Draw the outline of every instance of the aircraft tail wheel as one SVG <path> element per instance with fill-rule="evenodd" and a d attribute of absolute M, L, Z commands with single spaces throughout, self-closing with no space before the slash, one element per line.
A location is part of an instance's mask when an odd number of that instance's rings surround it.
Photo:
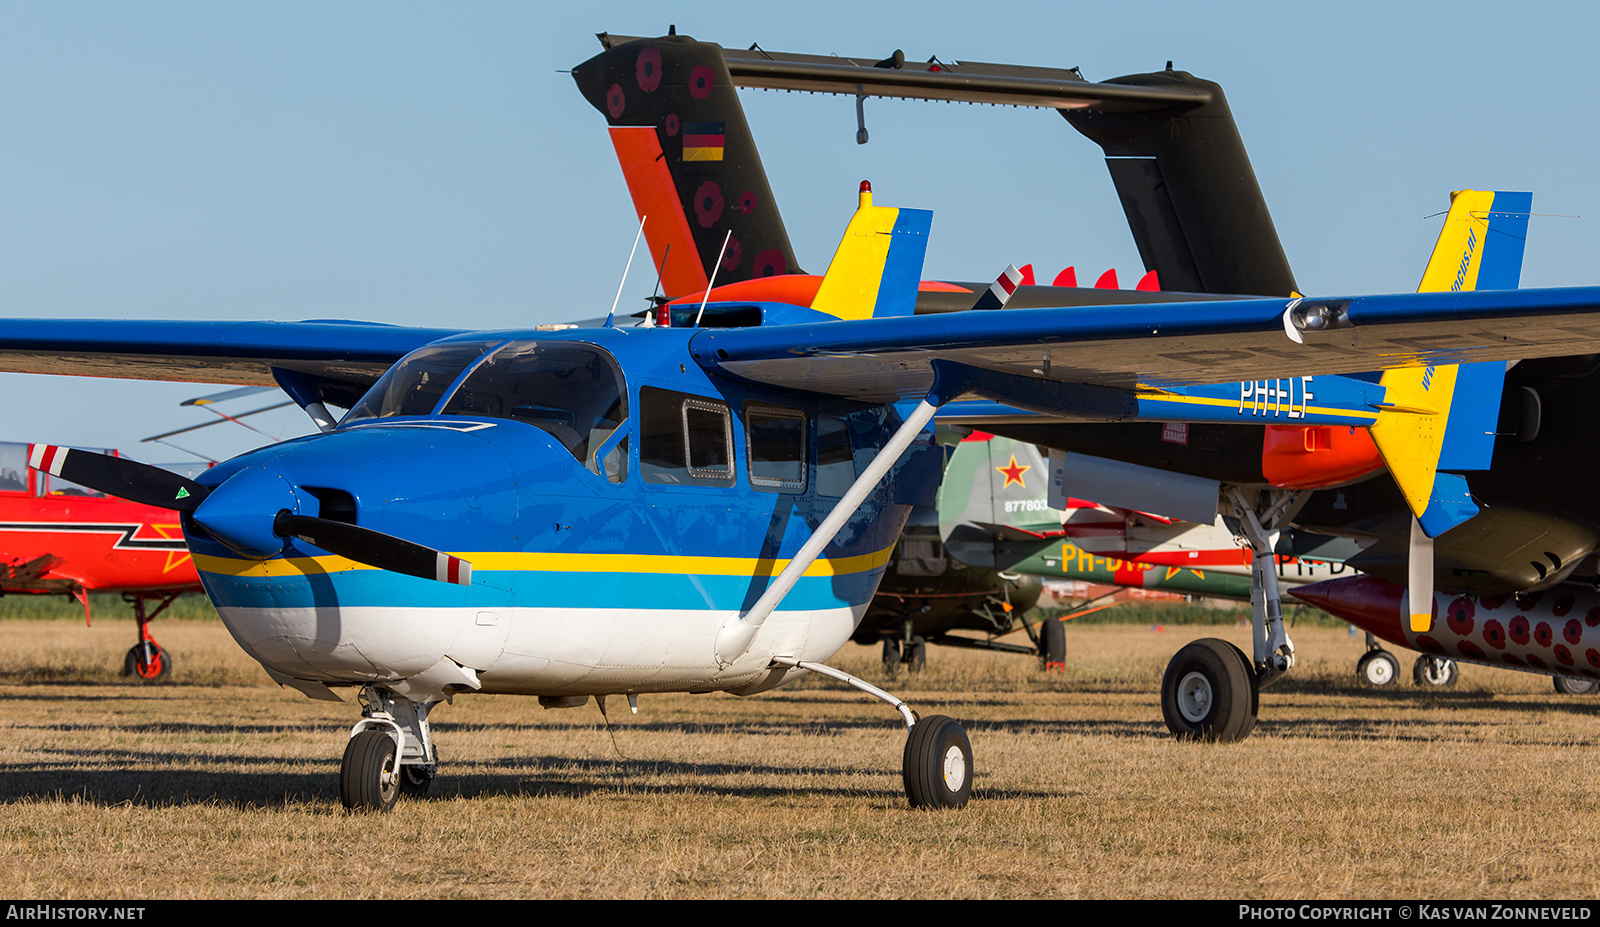
<path fill-rule="evenodd" d="M 899 639 L 885 638 L 882 645 L 882 662 L 886 673 L 892 677 L 898 670 L 902 660 Z"/>
<path fill-rule="evenodd" d="M 1555 690 L 1559 693 L 1570 695 L 1593 695 L 1600 692 L 1600 681 L 1580 679 L 1562 676 L 1552 676 Z"/>
<path fill-rule="evenodd" d="M 1452 686 L 1457 682 L 1459 671 L 1457 661 L 1430 655 L 1421 655 L 1415 662 L 1413 668 L 1413 680 L 1418 687 L 1445 687 Z"/>
<path fill-rule="evenodd" d="M 913 636 L 906 650 L 905 662 L 910 673 L 919 673 L 926 668 L 926 642 L 921 636 Z"/>
<path fill-rule="evenodd" d="M 1378 688 L 1389 686 L 1395 682 L 1399 674 L 1399 662 L 1390 652 L 1379 649 L 1367 653 L 1358 661 L 1357 672 L 1360 679 L 1366 686 Z"/>
<path fill-rule="evenodd" d="M 158 645 L 153 643 L 141 642 L 130 649 L 125 657 L 123 675 L 132 677 L 147 684 L 165 681 L 170 675 L 172 667 L 170 655 Z"/>
<path fill-rule="evenodd" d="M 1052 618 L 1044 621 L 1039 628 L 1039 654 L 1044 670 L 1061 672 L 1065 669 L 1066 642 L 1065 627 L 1062 621 Z"/>
<path fill-rule="evenodd" d="M 1259 696 L 1255 673 L 1241 651 L 1230 643 L 1217 639 L 1200 639 L 1182 648 L 1169 663 L 1162 682 L 1162 709 L 1168 728 L 1177 739 L 1228 742 L 1240 741 L 1254 728 L 1259 706 Z"/>
<path fill-rule="evenodd" d="M 395 741 L 387 732 L 367 728 L 359 732 L 348 741 L 341 767 L 341 798 L 345 808 L 352 811 L 390 811 L 399 795 L 403 774 L 398 768 Z"/>
<path fill-rule="evenodd" d="M 949 716 L 933 715 L 919 720 L 909 733 L 903 756 L 903 778 L 908 801 L 913 808 L 962 808 L 970 798 L 973 779 L 973 758 L 969 740 L 962 726 Z"/>

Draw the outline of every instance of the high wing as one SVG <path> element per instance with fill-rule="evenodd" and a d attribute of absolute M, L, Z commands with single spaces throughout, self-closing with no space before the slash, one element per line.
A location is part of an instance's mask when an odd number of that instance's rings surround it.
<path fill-rule="evenodd" d="M 1139 386 L 1169 387 L 1332 374 L 1353 374 L 1380 369 L 1572 355 L 1600 351 L 1600 287 L 1537 290 L 1402 294 L 1333 299 L 1265 299 L 1126 307 L 1011 310 L 699 332 L 692 343 L 696 358 L 707 369 L 747 381 L 874 402 L 919 399 L 933 386 L 932 361 L 941 360 L 1007 379 L 1016 388 L 1010 400 L 985 390 L 984 396 L 1029 409 L 1041 405 L 1017 401 L 1022 394 L 1073 394 L 1094 404 L 1111 401 Z M 1121 420 L 1093 412 L 1077 420 Z"/>
<path fill-rule="evenodd" d="M 275 369 L 311 382 L 332 400 L 359 395 L 401 357 L 420 346 L 461 332 L 453 329 L 412 328 L 353 321 L 310 321 L 294 322 L 94 320 L 17 319 L 0 323 L 0 371 L 30 373 L 234 384 L 271 387 L 282 385 Z"/>

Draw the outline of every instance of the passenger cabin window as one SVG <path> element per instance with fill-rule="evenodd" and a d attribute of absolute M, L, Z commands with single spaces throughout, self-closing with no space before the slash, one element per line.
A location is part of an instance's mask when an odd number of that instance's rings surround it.
<path fill-rule="evenodd" d="M 797 410 L 754 404 L 744 407 L 748 473 L 752 488 L 764 491 L 788 493 L 804 493 L 806 482 L 807 446 L 807 420 L 805 414 Z"/>
<path fill-rule="evenodd" d="M 819 495 L 833 498 L 842 497 L 853 483 L 857 475 L 854 467 L 852 447 L 847 423 L 841 419 L 826 415 L 818 416 L 817 429 L 817 463 L 816 490 Z"/>
<path fill-rule="evenodd" d="M 644 480 L 650 483 L 684 485 L 730 486 L 734 484 L 733 441 L 730 408 L 720 401 L 644 386 L 640 392 L 640 467 Z"/>
<path fill-rule="evenodd" d="M 620 462 L 614 449 L 601 461 L 596 458 L 608 440 L 627 419 L 625 382 L 620 367 L 608 352 L 589 344 L 557 341 L 520 341 L 502 345 L 470 371 L 443 407 L 442 415 L 507 419 L 531 425 L 546 432 L 594 472 L 619 482 L 626 476 L 625 444 Z"/>

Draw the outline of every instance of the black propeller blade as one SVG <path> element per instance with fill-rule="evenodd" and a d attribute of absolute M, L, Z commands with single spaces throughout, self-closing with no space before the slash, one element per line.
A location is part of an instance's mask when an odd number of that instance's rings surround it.
<path fill-rule="evenodd" d="M 276 517 L 273 527 L 279 537 L 291 537 L 355 561 L 385 570 L 452 584 L 471 585 L 471 563 L 454 556 L 374 530 L 335 520 L 294 514 L 284 509 Z"/>
<path fill-rule="evenodd" d="M 206 487 L 172 472 L 124 458 L 52 445 L 34 444 L 28 461 L 31 467 L 80 485 L 135 502 L 187 513 L 191 513 L 210 492 Z"/>

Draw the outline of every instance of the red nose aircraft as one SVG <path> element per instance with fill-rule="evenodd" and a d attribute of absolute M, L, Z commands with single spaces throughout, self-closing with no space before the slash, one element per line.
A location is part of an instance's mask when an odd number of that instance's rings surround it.
<path fill-rule="evenodd" d="M 148 622 L 171 604 L 181 593 L 202 590 L 174 512 L 124 500 L 27 468 L 29 444 L 0 441 L 0 594 L 64 594 L 74 596 L 84 607 L 86 620 L 90 618 L 89 593 L 120 593 L 133 607 L 140 637 L 124 659 L 124 674 L 149 683 L 168 677 L 173 661 L 149 633 Z M 207 467 L 203 463 L 191 467 L 196 474 Z"/>

